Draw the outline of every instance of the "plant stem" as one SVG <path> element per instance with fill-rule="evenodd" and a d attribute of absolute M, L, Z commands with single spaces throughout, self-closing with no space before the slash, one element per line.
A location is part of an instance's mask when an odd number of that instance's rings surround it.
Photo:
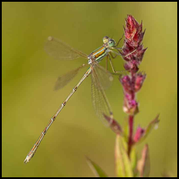
<path fill-rule="evenodd" d="M 129 124 L 129 133 L 128 146 L 128 155 L 130 159 L 130 154 L 133 142 L 132 140 L 133 132 L 133 126 L 134 116 L 133 115 L 129 115 L 129 122 L 128 120 Z"/>

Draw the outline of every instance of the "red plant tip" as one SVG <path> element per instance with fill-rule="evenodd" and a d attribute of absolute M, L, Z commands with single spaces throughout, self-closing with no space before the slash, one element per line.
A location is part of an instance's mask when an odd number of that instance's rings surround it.
<path fill-rule="evenodd" d="M 129 15 L 128 16 L 126 20 L 126 26 L 124 30 L 125 32 L 125 39 L 127 43 L 129 43 L 130 46 L 134 47 L 138 47 L 138 46 L 142 40 L 145 32 L 146 31 L 142 32 L 142 22 L 139 26 L 139 24 L 135 19 L 133 16 Z"/>
<path fill-rule="evenodd" d="M 116 120 L 104 114 L 103 115 L 109 124 L 110 128 L 117 134 L 122 135 L 122 128 L 121 127 Z"/>
<path fill-rule="evenodd" d="M 139 23 L 130 15 L 129 14 L 126 20 L 126 26 L 124 27 L 125 37 L 124 44 L 122 48 L 122 51 L 120 52 L 126 62 L 124 66 L 126 70 L 130 72 L 135 73 L 137 72 L 139 68 L 138 67 L 141 62 L 146 49 L 143 49 L 143 45 L 141 45 L 145 31 L 143 33 L 142 30 L 142 22 L 139 26 Z"/>
<path fill-rule="evenodd" d="M 145 132 L 145 129 L 144 129 L 139 126 L 138 127 L 134 136 L 133 140 L 135 143 L 138 142 Z"/>
<path fill-rule="evenodd" d="M 134 89 L 135 87 L 135 92 L 138 92 L 141 88 L 146 77 L 146 74 L 142 74 L 141 72 L 137 74 L 136 73 L 135 82 L 135 86 Z"/>

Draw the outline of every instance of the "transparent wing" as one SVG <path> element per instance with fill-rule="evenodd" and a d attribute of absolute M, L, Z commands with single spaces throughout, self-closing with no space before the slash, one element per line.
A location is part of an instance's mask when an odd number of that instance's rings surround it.
<path fill-rule="evenodd" d="M 83 65 L 73 70 L 58 78 L 55 85 L 54 90 L 57 90 L 62 88 L 70 82 L 77 74 L 80 70 L 81 69 L 85 66 L 87 65 L 85 64 L 83 64 Z"/>
<path fill-rule="evenodd" d="M 45 45 L 45 51 L 50 55 L 56 59 L 65 60 L 72 60 L 77 58 L 82 57 L 87 59 L 87 55 L 84 53 L 71 47 L 60 40 L 57 39 L 53 37 L 49 36 Z"/>
<path fill-rule="evenodd" d="M 96 67 L 94 66 L 93 66 L 91 75 L 92 79 L 91 87 L 92 99 L 93 104 L 96 114 L 103 122 L 106 126 L 109 126 L 109 124 L 106 120 L 103 114 L 108 115 L 106 116 L 111 116 L 113 114 L 109 103 L 103 88 L 99 80 L 97 73 Z"/>
<path fill-rule="evenodd" d="M 95 64 L 95 67 L 94 65 L 96 75 L 97 75 L 101 85 L 105 91 L 107 89 L 111 86 L 113 79 L 113 78 L 112 74 L 103 67 L 97 64 Z M 96 86 L 97 88 L 99 87 L 97 86 Z"/>

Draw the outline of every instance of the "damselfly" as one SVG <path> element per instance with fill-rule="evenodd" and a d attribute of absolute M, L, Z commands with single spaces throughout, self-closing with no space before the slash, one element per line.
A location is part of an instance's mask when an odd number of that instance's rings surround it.
<path fill-rule="evenodd" d="M 26 157 L 24 163 L 28 163 L 35 153 L 45 135 L 52 124 L 60 112 L 64 107 L 73 94 L 74 94 L 83 81 L 91 74 L 92 80 L 91 87 L 92 85 L 92 99 L 95 111 L 99 118 L 106 120 L 105 119 L 103 113 L 111 117 L 111 121 L 113 118 L 113 114 L 111 108 L 104 91 L 111 83 L 113 79 L 111 73 L 104 68 L 97 64 L 105 57 L 107 57 L 107 62 L 109 59 L 113 72 L 116 73 L 112 64 L 111 57 L 115 58 L 112 53 L 116 55 L 114 56 L 120 55 L 118 46 L 119 40 L 117 44 L 114 40 L 106 36 L 103 39 L 103 45 L 94 51 L 90 55 L 86 55 L 86 54 L 73 48 L 61 41 L 55 38 L 50 36 L 47 41 L 45 45 L 45 49 L 47 53 L 57 59 L 72 60 L 81 57 L 85 58 L 89 62 L 86 64 L 84 64 L 76 69 L 68 73 L 62 77 L 58 78 L 55 88 L 57 89 L 61 88 L 67 84 L 78 72 L 78 71 L 84 67 L 85 67 L 88 63 L 89 67 L 81 79 L 78 83 L 73 89 L 66 99 L 61 105 L 61 106 L 57 111 L 43 131 L 34 145 Z"/>

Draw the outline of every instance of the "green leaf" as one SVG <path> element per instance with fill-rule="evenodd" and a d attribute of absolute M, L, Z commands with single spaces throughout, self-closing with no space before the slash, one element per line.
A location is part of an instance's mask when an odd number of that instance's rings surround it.
<path fill-rule="evenodd" d="M 142 151 L 142 156 L 140 160 L 138 161 L 137 168 L 139 172 L 140 177 L 148 177 L 150 172 L 150 166 L 149 153 L 149 149 L 147 143 L 144 147 L 144 149 Z"/>
<path fill-rule="evenodd" d="M 123 132 L 123 136 L 126 142 L 128 142 L 129 129 L 128 122 L 128 118 L 125 118 L 124 123 Z"/>
<path fill-rule="evenodd" d="M 130 155 L 131 165 L 133 171 L 135 172 L 136 167 L 137 163 L 137 157 L 135 149 L 135 147 L 132 147 Z"/>
<path fill-rule="evenodd" d="M 148 135 L 150 133 L 154 127 L 159 127 L 157 125 L 159 124 L 157 124 L 159 121 L 158 117 L 159 119 L 159 114 L 158 114 L 155 119 L 151 121 L 145 130 L 144 134 L 143 135 L 140 139 L 136 144 L 138 144 L 142 142 Z"/>
<path fill-rule="evenodd" d="M 87 157 L 86 158 L 88 164 L 95 176 L 100 177 L 107 177 L 107 176 L 103 170 L 94 162 Z"/>
<path fill-rule="evenodd" d="M 133 173 L 131 163 L 128 156 L 127 151 L 127 143 L 126 143 L 124 138 L 118 135 L 116 136 L 115 153 L 116 170 L 116 172 L 118 177 L 133 177 Z"/>

